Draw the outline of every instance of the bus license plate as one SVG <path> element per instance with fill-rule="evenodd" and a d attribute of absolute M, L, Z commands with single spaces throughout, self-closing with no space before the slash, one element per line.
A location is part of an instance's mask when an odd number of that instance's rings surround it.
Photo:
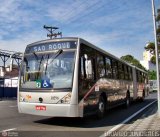
<path fill-rule="evenodd" d="M 46 106 L 36 106 L 36 110 L 44 110 L 45 111 L 46 110 Z"/>

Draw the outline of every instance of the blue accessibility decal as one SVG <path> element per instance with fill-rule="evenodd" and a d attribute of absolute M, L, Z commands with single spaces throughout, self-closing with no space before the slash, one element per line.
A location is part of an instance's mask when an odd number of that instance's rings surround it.
<path fill-rule="evenodd" d="M 44 88 L 51 88 L 52 86 L 50 82 L 50 80 L 42 80 L 42 82 L 41 87 Z"/>

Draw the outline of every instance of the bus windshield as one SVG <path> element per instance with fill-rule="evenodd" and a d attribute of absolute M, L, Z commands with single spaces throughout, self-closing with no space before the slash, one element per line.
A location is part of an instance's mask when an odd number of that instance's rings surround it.
<path fill-rule="evenodd" d="M 72 82 L 74 67 L 74 61 L 75 51 L 66 51 L 59 50 L 59 51 L 50 53 L 52 52 L 46 53 L 48 52 L 40 53 L 33 53 L 27 54 L 24 56 L 24 60 L 22 64 L 21 70 L 21 74 L 20 87 L 23 88 L 49 88 L 53 89 L 70 88 L 72 87 Z"/>

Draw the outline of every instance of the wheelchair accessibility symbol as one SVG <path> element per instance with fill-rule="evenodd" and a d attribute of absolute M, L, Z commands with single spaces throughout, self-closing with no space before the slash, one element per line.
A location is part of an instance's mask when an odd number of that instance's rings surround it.
<path fill-rule="evenodd" d="M 43 85 L 43 87 L 48 87 L 49 86 L 46 80 L 44 80 Z"/>
<path fill-rule="evenodd" d="M 51 86 L 50 81 L 46 80 L 42 80 L 42 88 L 50 88 Z"/>

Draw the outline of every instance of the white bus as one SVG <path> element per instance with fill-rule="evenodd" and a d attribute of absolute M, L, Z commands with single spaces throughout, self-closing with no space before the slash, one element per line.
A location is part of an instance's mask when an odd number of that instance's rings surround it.
<path fill-rule="evenodd" d="M 147 73 L 140 69 L 125 62 L 105 51 L 95 46 L 83 39 L 79 38 L 55 38 L 57 39 L 46 40 L 33 43 L 27 46 L 26 48 L 21 66 L 20 73 L 18 93 L 18 109 L 20 113 L 23 113 L 36 115 L 60 117 L 83 117 L 87 115 L 93 114 L 97 114 L 98 117 L 103 117 L 105 110 L 116 106 L 121 104 L 125 104 L 128 108 L 131 100 L 135 100 L 139 98 L 144 99 L 148 92 L 146 87 L 147 83 Z"/>

